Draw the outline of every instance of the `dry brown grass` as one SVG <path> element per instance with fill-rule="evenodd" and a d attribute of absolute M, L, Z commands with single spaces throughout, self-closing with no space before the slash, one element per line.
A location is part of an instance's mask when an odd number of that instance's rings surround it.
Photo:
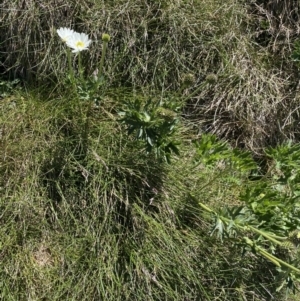
<path fill-rule="evenodd" d="M 260 156 L 264 146 L 276 144 L 288 139 L 298 140 L 298 106 L 297 69 L 290 59 L 293 41 L 299 31 L 298 18 L 299 5 L 293 1 L 244 1 L 231 0 L 224 2 L 216 0 L 172 1 L 145 1 L 121 0 L 116 2 L 61 0 L 37 1 L 13 1 L 3 0 L 0 6 L 0 57 L 2 69 L 10 72 L 12 78 L 16 76 L 34 80 L 34 82 L 51 83 L 58 86 L 65 74 L 66 64 L 64 49 L 57 36 L 56 29 L 62 26 L 72 27 L 76 30 L 88 33 L 94 42 L 84 59 L 87 73 L 91 75 L 101 56 L 101 36 L 104 31 L 112 36 L 105 66 L 106 76 L 111 86 L 127 86 L 139 89 L 146 86 L 158 90 L 177 91 L 185 74 L 190 73 L 194 74 L 196 79 L 194 86 L 184 92 L 187 94 L 203 84 L 202 91 L 189 100 L 184 114 L 192 121 L 197 132 L 210 131 L 231 140 L 235 145 L 249 149 Z M 219 80 L 213 85 L 205 85 L 205 79 L 208 73 L 215 73 Z"/>

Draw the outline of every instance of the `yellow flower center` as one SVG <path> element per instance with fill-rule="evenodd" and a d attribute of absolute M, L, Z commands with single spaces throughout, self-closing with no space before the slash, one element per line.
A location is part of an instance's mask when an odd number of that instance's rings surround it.
<path fill-rule="evenodd" d="M 79 47 L 84 47 L 84 43 L 82 41 L 78 41 L 76 44 L 76 47 L 81 48 Z"/>

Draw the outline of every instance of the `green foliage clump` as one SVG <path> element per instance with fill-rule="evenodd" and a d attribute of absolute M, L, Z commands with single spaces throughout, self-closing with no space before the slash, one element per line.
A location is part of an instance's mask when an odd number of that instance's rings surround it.
<path fill-rule="evenodd" d="M 146 145 L 146 153 L 155 152 L 156 157 L 170 163 L 171 153 L 173 152 L 179 156 L 179 150 L 177 146 L 178 142 L 174 141 L 174 135 L 176 130 L 176 126 L 179 122 L 179 118 L 176 112 L 180 108 L 178 103 L 166 100 L 166 101 L 159 100 L 159 101 L 149 98 L 144 104 L 142 99 L 137 98 L 132 102 L 124 102 L 124 111 L 120 111 L 119 114 L 121 118 L 120 121 L 126 125 L 129 134 L 136 133 L 136 139 L 144 141 Z"/>
<path fill-rule="evenodd" d="M 240 202 L 239 206 L 224 206 L 220 208 L 212 209 L 200 202 L 201 208 L 205 210 L 213 221 L 211 234 L 215 233 L 222 241 L 225 237 L 244 250 L 262 256 L 274 264 L 277 268 L 278 291 L 285 285 L 295 293 L 297 283 L 300 279 L 298 243 L 297 238 L 300 232 L 299 187 L 298 171 L 300 170 L 299 160 L 300 152 L 300 144 L 287 143 L 274 148 L 267 149 L 266 153 L 272 163 L 271 167 L 266 175 L 253 182 L 248 182 L 246 188 L 241 190 L 239 198 Z M 196 145 L 198 154 L 203 155 L 204 159 L 202 163 L 210 165 L 214 162 L 233 158 L 233 163 L 237 155 L 234 151 L 230 151 L 224 142 L 217 142 L 214 137 L 205 135 L 202 141 Z M 257 169 L 253 162 L 249 167 L 249 155 L 238 156 L 240 166 L 244 166 L 246 171 Z"/>

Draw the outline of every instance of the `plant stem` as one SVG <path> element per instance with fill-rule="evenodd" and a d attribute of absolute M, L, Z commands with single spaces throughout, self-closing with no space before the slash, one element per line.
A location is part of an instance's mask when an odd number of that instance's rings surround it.
<path fill-rule="evenodd" d="M 298 273 L 300 273 L 300 270 L 284 261 L 271 254 L 264 249 L 258 246 L 256 246 L 253 241 L 246 237 L 244 237 L 245 242 L 252 247 L 254 247 L 255 246 L 255 248 L 258 252 L 266 258 L 273 262 L 273 263 L 277 265 L 276 262 L 283 265 L 288 268 Z"/>
<path fill-rule="evenodd" d="M 201 84 L 195 89 L 197 90 L 195 90 L 190 94 L 187 96 L 182 100 L 182 104 L 185 104 L 187 100 L 188 100 L 192 97 L 196 95 L 207 83 L 205 82 Z"/>
<path fill-rule="evenodd" d="M 79 51 L 78 56 L 78 60 L 79 74 L 81 82 L 82 84 L 84 81 L 83 77 L 82 62 L 81 57 L 81 53 Z"/>
<path fill-rule="evenodd" d="M 275 265 L 280 266 L 280 264 L 300 274 L 300 270 L 286 262 L 282 260 L 271 254 L 261 247 L 257 246 L 255 246 L 255 243 L 247 237 L 244 237 L 244 241 L 249 245 L 252 247 L 255 247 L 258 252 L 267 259 L 273 262 Z M 247 229 L 247 228 L 256 233 L 263 236 L 274 243 L 278 245 L 282 245 L 283 244 L 279 241 L 275 239 L 263 231 L 259 230 L 252 226 L 248 225 L 246 225 L 242 226 L 235 223 L 236 228 L 243 230 Z M 199 202 L 199 204 L 202 208 L 210 213 L 215 214 L 216 214 L 212 209 L 205 205 Z M 229 219 L 221 216 L 219 216 L 220 219 L 226 223 L 232 222 L 233 221 Z"/>
<path fill-rule="evenodd" d="M 274 243 L 278 245 L 282 245 L 282 242 L 281 242 L 276 239 L 272 237 L 267 233 L 258 229 L 257 229 L 254 227 L 249 225 L 248 228 L 254 232 L 263 236 Z"/>
<path fill-rule="evenodd" d="M 74 71 L 72 66 L 71 55 L 71 51 L 68 47 L 67 50 L 67 57 L 68 59 L 69 73 L 72 84 L 74 84 Z"/>
<path fill-rule="evenodd" d="M 99 77 L 100 79 L 103 73 L 103 69 L 104 61 L 106 53 L 108 43 L 107 41 L 103 41 L 102 52 L 102 53 L 99 69 Z"/>

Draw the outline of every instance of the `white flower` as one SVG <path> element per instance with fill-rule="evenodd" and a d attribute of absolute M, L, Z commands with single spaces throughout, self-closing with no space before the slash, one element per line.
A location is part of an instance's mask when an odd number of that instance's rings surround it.
<path fill-rule="evenodd" d="M 71 29 L 67 28 L 63 27 L 65 28 L 59 28 L 57 31 L 57 32 L 59 36 L 63 41 L 63 42 L 67 42 L 70 38 L 75 32 Z"/>
<path fill-rule="evenodd" d="M 71 51 L 74 53 L 79 52 L 83 50 L 87 50 L 91 42 L 88 37 L 89 36 L 84 33 L 80 33 L 74 32 L 67 41 L 67 45 L 74 50 Z"/>

